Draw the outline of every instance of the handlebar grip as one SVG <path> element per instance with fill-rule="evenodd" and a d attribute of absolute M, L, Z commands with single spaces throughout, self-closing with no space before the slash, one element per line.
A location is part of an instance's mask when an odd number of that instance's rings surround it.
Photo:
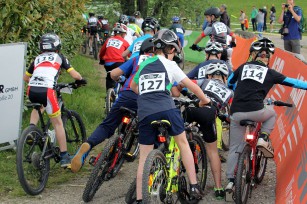
<path fill-rule="evenodd" d="M 274 101 L 274 105 L 277 106 L 282 106 L 293 107 L 293 104 L 287 103 L 280 101 Z"/>

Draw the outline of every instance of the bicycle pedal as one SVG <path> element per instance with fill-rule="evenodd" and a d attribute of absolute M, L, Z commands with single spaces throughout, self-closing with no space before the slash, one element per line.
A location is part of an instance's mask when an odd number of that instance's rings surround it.
<path fill-rule="evenodd" d="M 133 162 L 134 161 L 136 157 L 134 156 L 130 153 L 127 153 L 124 155 L 127 162 Z"/>

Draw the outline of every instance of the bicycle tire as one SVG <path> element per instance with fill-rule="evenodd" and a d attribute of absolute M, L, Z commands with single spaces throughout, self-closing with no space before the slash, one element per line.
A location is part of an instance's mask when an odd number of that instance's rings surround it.
<path fill-rule="evenodd" d="M 88 202 L 92 200 L 95 195 L 95 194 L 105 180 L 106 175 L 108 172 L 109 166 L 111 163 L 113 159 L 114 146 L 115 146 L 119 136 L 115 136 L 110 139 L 103 150 L 101 155 L 92 171 L 83 193 L 82 197 L 84 202 Z"/>
<path fill-rule="evenodd" d="M 133 125 L 134 127 L 130 127 L 126 133 L 126 134 L 123 141 L 124 146 L 126 151 L 130 153 L 133 157 L 136 157 L 138 155 L 139 151 L 138 135 L 136 135 L 134 131 L 138 130 L 137 126 L 137 122 L 133 121 L 134 124 L 131 124 L 131 126 Z"/>
<path fill-rule="evenodd" d="M 41 193 L 44 189 L 47 183 L 49 175 L 50 167 L 50 160 L 48 159 L 40 160 L 42 152 L 44 146 L 44 142 L 42 139 L 44 134 L 38 127 L 34 126 L 28 126 L 22 133 L 18 141 L 17 145 L 16 164 L 19 182 L 26 193 L 30 195 L 37 195 Z M 29 147 L 29 152 L 27 153 L 25 152 Z M 30 176 L 34 176 L 36 178 L 31 179 Z M 29 164 L 29 168 L 27 168 L 27 164 Z"/>
<path fill-rule="evenodd" d="M 106 100 L 106 110 L 105 108 L 106 115 L 108 115 L 111 109 L 113 104 L 115 101 L 115 92 L 113 88 L 109 88 L 107 91 Z"/>
<path fill-rule="evenodd" d="M 166 159 L 163 153 L 159 150 L 155 149 L 150 152 L 146 159 L 144 166 L 142 182 L 142 195 L 143 203 L 152 203 L 153 195 L 152 197 L 150 192 L 154 187 L 156 191 L 155 194 L 154 192 L 156 202 L 153 202 L 154 203 L 159 203 L 163 202 L 166 196 L 165 188 L 164 186 L 166 185 L 168 176 Z M 158 184 L 154 183 L 157 181 L 161 181 L 163 183 Z M 155 164 L 158 160 L 160 164 Z M 154 168 L 158 168 L 159 169 L 152 169 Z M 160 170 L 159 168 L 160 166 L 161 168 Z M 154 173 L 155 175 L 152 174 Z M 164 179 L 163 177 L 164 174 Z"/>
<path fill-rule="evenodd" d="M 239 155 L 237 173 L 236 172 L 235 183 L 235 203 L 238 204 L 246 204 L 248 197 L 250 189 L 251 181 L 251 164 L 250 157 L 251 151 L 250 146 L 246 145 L 241 154 Z"/>
<path fill-rule="evenodd" d="M 125 201 L 127 204 L 131 204 L 135 203 L 137 198 L 136 197 L 136 177 L 130 185 L 125 197 Z"/>
<path fill-rule="evenodd" d="M 73 155 L 78 149 L 81 145 L 82 143 L 86 141 L 86 131 L 85 126 L 81 118 L 81 116 L 76 112 L 77 111 L 64 109 L 63 111 L 62 109 L 61 115 L 65 132 L 67 144 L 67 150 L 69 154 Z"/>
<path fill-rule="evenodd" d="M 229 149 L 229 143 L 230 131 L 230 127 L 229 123 L 225 122 L 222 122 L 222 148 L 224 151 L 228 151 Z M 230 108 L 228 104 L 224 109 L 223 114 L 225 114 L 229 115 L 230 113 Z"/>
<path fill-rule="evenodd" d="M 95 60 L 99 59 L 98 58 L 98 48 L 96 36 L 94 36 L 93 43 L 92 47 L 93 45 L 93 55 Z"/>
<path fill-rule="evenodd" d="M 83 42 L 82 47 L 82 54 L 86 54 L 87 50 L 87 46 L 88 46 L 86 38 Z"/>
<path fill-rule="evenodd" d="M 265 175 L 267 164 L 267 159 L 269 158 L 264 157 L 263 153 L 259 150 L 257 148 L 256 153 L 256 161 L 255 178 L 255 183 L 260 184 L 262 181 Z"/>

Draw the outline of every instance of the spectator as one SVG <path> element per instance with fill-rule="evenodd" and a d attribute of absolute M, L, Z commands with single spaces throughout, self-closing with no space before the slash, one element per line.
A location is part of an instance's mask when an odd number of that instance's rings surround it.
<path fill-rule="evenodd" d="M 245 15 L 244 11 L 242 9 L 241 12 L 239 19 L 241 26 L 242 31 L 246 30 L 245 29 L 244 23 Z"/>
<path fill-rule="evenodd" d="M 267 29 L 266 21 L 267 17 L 267 9 L 265 5 L 262 10 L 262 11 L 264 14 L 264 18 L 263 31 L 266 31 Z"/>
<path fill-rule="evenodd" d="M 227 6 L 224 4 L 222 4 L 220 8 L 221 13 L 220 22 L 222 22 L 230 28 L 230 19 L 227 13 Z"/>
<path fill-rule="evenodd" d="M 259 37 L 262 38 L 262 34 L 264 22 L 264 14 L 263 9 L 259 9 L 257 16 L 257 29 Z"/>
<path fill-rule="evenodd" d="M 257 22 L 256 18 L 257 18 L 258 11 L 254 5 L 253 8 L 253 9 L 251 13 L 251 18 L 253 29 L 253 31 L 256 31 L 257 29 Z"/>
<path fill-rule="evenodd" d="M 142 24 L 144 20 L 141 16 L 141 15 L 140 11 L 136 11 L 135 10 L 134 15 L 136 19 L 135 20 L 135 24 L 139 26 L 141 29 L 142 25 Z"/>
<path fill-rule="evenodd" d="M 247 18 L 245 18 L 244 21 L 244 25 L 246 30 L 248 30 L 249 26 L 249 23 Z"/>
<path fill-rule="evenodd" d="M 280 23 L 284 23 L 283 28 L 288 28 L 288 32 L 287 34 L 283 36 L 284 42 L 284 49 L 291 52 L 295 53 L 300 54 L 300 44 L 301 34 L 299 30 L 299 23 L 301 19 L 302 15 L 302 9 L 294 4 L 294 0 L 287 0 L 287 6 L 283 2 L 282 7 L 282 9 L 281 14 L 278 21 Z"/>
<path fill-rule="evenodd" d="M 270 32 L 273 32 L 273 23 L 275 22 L 275 18 L 276 16 L 275 11 L 274 13 L 271 9 L 270 14 Z"/>

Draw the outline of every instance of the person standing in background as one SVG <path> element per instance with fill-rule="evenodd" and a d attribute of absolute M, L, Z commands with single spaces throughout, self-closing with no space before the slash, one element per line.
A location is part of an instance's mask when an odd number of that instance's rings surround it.
<path fill-rule="evenodd" d="M 227 6 L 224 4 L 222 4 L 220 8 L 221 13 L 220 22 L 222 22 L 230 28 L 230 19 L 227 13 Z"/>
<path fill-rule="evenodd" d="M 270 32 L 273 32 L 273 23 L 275 22 L 276 14 L 276 10 L 274 4 L 272 4 L 272 7 L 270 9 Z"/>
<path fill-rule="evenodd" d="M 256 18 L 257 18 L 258 11 L 254 5 L 253 8 L 253 9 L 251 13 L 251 18 L 253 29 L 253 31 L 256 31 L 257 29 L 257 22 Z"/>
<path fill-rule="evenodd" d="M 135 20 L 135 24 L 139 26 L 141 29 L 142 25 L 142 24 L 144 20 L 141 16 L 141 15 L 140 11 L 136 11 L 135 10 L 134 15 L 136 19 Z"/>
<path fill-rule="evenodd" d="M 267 29 L 266 18 L 267 20 L 267 9 L 265 5 L 262 10 L 262 11 L 264 14 L 264 20 L 263 27 L 263 31 L 266 31 Z"/>
<path fill-rule="evenodd" d="M 263 27 L 264 23 L 264 14 L 263 9 L 259 9 L 257 16 L 257 29 L 259 38 L 262 38 Z"/>
<path fill-rule="evenodd" d="M 245 29 L 244 23 L 245 15 L 244 11 L 242 9 L 241 12 L 239 19 L 241 26 L 242 31 L 246 30 Z"/>

